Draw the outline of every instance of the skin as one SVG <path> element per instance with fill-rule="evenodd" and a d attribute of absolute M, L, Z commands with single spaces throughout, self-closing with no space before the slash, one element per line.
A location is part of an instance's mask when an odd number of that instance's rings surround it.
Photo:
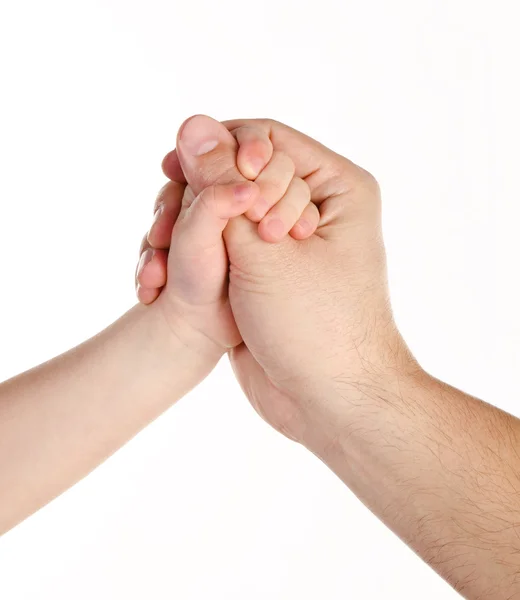
<path fill-rule="evenodd" d="M 171 182 L 162 189 L 157 204 L 165 209 L 149 236 L 153 243 L 164 245 L 154 250 L 145 242 L 144 253 L 152 254 L 152 261 L 141 260 L 138 275 L 151 276 L 165 268 L 169 250 L 170 272 L 167 283 L 163 281 L 160 297 L 150 306 L 137 305 L 103 332 L 74 349 L 38 367 L 0 384 L 0 534 L 11 528 L 83 477 L 207 376 L 225 352 L 242 342 L 229 306 L 227 287 L 228 263 L 222 233 L 230 218 L 246 213 L 257 235 L 276 243 L 268 227 L 269 210 L 281 210 L 288 231 L 297 238 L 312 234 L 318 222 L 318 210 L 307 203 L 285 214 L 285 206 L 294 178 L 294 166 L 291 160 L 273 152 L 269 137 L 258 133 L 253 136 L 248 128 L 239 128 L 226 141 L 226 150 L 235 157 L 239 147 L 244 144 L 247 153 L 254 148 L 255 158 L 247 173 L 254 178 L 262 170 L 257 184 L 246 180 L 205 187 L 195 194 L 188 186 Z M 297 223 L 303 216 L 312 225 L 302 232 Z M 175 237 L 170 245 L 173 221 L 175 225 Z M 164 238 L 164 223 L 170 231 Z M 272 189 L 273 180 L 279 186 Z"/>
<path fill-rule="evenodd" d="M 40 366 L 0 384 L 0 534 L 10 529 L 86 475 L 203 379 L 212 369 L 220 357 L 206 347 L 204 336 L 191 340 L 194 332 L 183 327 L 182 319 L 177 320 L 171 313 L 167 324 L 160 311 L 137 305 L 103 332 L 74 349 Z M 198 342 L 201 352 L 193 352 Z M 168 325 L 175 323 L 175 333 Z"/>
<path fill-rule="evenodd" d="M 227 349 L 245 394 L 269 423 L 319 456 L 380 518 L 468 599 L 510 599 L 520 596 L 519 522 L 520 420 L 431 377 L 416 363 L 395 327 L 388 300 L 384 251 L 381 239 L 379 189 L 372 175 L 288 126 L 267 120 L 227 122 L 224 126 L 201 116 L 181 127 L 175 151 L 164 160 L 164 171 L 179 182 L 170 185 L 182 205 L 161 213 L 147 243 L 153 246 L 154 236 L 173 228 L 172 243 L 153 250 L 153 259 L 139 268 L 140 291 L 149 290 L 158 298 L 148 306 L 136 306 L 105 331 L 71 351 L 0 385 L 0 532 L 4 532 L 80 479 L 206 376 Z M 276 152 L 287 156 L 295 167 L 283 190 L 273 194 L 273 204 L 258 202 L 265 193 L 254 154 L 267 146 L 272 143 L 272 154 L 262 157 L 266 173 Z M 319 207 L 319 225 L 313 233 L 297 224 L 316 215 Z M 269 226 L 274 215 L 280 217 L 290 235 Z M 196 152 L 201 143 L 208 153 Z M 158 288 L 154 277 L 164 280 Z"/>
<path fill-rule="evenodd" d="M 381 232 L 381 202 L 378 184 L 369 173 L 303 134 L 272 120 L 240 120 L 219 124 L 205 116 L 192 117 L 191 139 L 177 139 L 177 150 L 164 158 L 164 174 L 199 193 L 208 186 L 244 181 L 251 175 L 231 148 L 232 131 L 245 126 L 269 136 L 275 152 L 285 153 L 294 163 L 296 176 L 307 185 L 297 188 L 301 207 L 310 200 L 319 208 L 320 218 L 316 232 L 301 241 L 285 235 L 275 246 L 259 236 L 256 226 L 244 215 L 230 220 L 223 232 L 229 263 L 229 304 L 243 342 L 229 350 L 230 359 L 243 390 L 255 408 L 274 428 L 308 448 L 335 472 L 371 510 L 466 598 L 497 600 L 520 598 L 520 420 L 432 377 L 416 362 L 398 331 L 392 315 L 387 288 L 385 256 Z M 218 141 L 207 154 L 194 155 L 195 136 L 202 145 Z M 165 263 L 157 262 L 157 278 L 166 279 Z M 147 283 L 153 291 L 155 280 L 151 275 Z M 175 267 L 169 265 L 168 280 Z"/>

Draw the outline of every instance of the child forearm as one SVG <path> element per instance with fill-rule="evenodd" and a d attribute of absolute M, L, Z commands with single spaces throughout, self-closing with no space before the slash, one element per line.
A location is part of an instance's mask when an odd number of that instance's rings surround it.
<path fill-rule="evenodd" d="M 205 377 L 218 361 L 218 355 L 200 354 L 194 349 L 196 345 L 186 344 L 186 331 L 178 336 L 158 314 L 142 306 L 136 306 L 103 332 L 72 350 L 0 385 L 0 534 L 12 527 L 86 475 Z"/>

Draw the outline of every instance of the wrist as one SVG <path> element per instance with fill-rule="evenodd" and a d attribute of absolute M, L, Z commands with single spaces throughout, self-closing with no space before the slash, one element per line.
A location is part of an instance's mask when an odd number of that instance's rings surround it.
<path fill-rule="evenodd" d="M 170 403 L 184 395 L 204 379 L 214 368 L 222 355 L 214 349 L 206 344 L 178 315 L 169 314 L 167 319 L 157 302 L 150 306 L 138 304 L 131 309 L 109 329 L 122 332 L 126 345 L 133 354 L 138 365 L 137 370 L 149 381 L 150 389 L 160 395 L 164 395 Z"/>
<path fill-rule="evenodd" d="M 226 348 L 222 347 L 208 335 L 200 325 L 205 320 L 205 315 L 195 315 L 190 307 L 186 306 L 172 297 L 168 298 L 164 295 L 159 297 L 155 303 L 148 307 L 154 313 L 157 320 L 156 328 L 164 335 L 170 339 L 175 351 L 179 345 L 183 348 L 184 352 L 198 362 L 210 364 L 214 366 L 226 352 Z"/>
<path fill-rule="evenodd" d="M 431 387 L 435 379 L 427 373 L 414 361 L 405 369 L 400 370 L 396 369 L 366 371 L 350 378 L 343 377 L 340 381 L 336 380 L 327 388 L 326 397 L 322 395 L 307 404 L 308 408 L 305 420 L 304 435 L 301 443 L 320 458 L 327 463 L 333 462 L 338 455 L 343 456 L 345 441 L 360 448 L 366 443 L 366 437 L 371 437 L 375 431 L 384 429 L 384 424 L 394 413 L 407 414 L 412 423 L 415 409 L 410 400 L 414 395 L 411 391 Z"/>

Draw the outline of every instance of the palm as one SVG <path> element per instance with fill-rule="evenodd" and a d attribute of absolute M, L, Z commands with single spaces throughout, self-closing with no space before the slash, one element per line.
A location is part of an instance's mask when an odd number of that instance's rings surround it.
<path fill-rule="evenodd" d="M 275 429 L 292 439 L 301 439 L 301 430 L 302 424 L 297 404 L 290 394 L 278 388 L 270 379 L 243 342 L 229 352 L 229 359 L 236 377 L 249 401 L 258 414 Z"/>
<path fill-rule="evenodd" d="M 302 370 L 306 370 L 305 357 L 298 349 L 310 346 L 309 338 L 324 321 L 320 317 L 310 316 L 305 305 L 310 290 L 306 289 L 309 279 L 306 275 L 313 267 L 314 259 L 319 253 L 323 240 L 315 234 L 306 240 L 298 241 L 288 238 L 276 245 L 266 244 L 259 239 L 254 230 L 254 226 L 245 218 L 239 217 L 231 222 L 224 233 L 230 261 L 229 296 L 233 313 L 244 342 L 229 353 L 230 361 L 237 378 L 253 407 L 271 426 L 293 439 L 299 439 L 301 435 L 301 406 L 298 402 L 299 396 L 291 382 L 298 378 Z M 265 264 L 269 264 L 269 269 L 265 270 Z"/>
<path fill-rule="evenodd" d="M 324 396 L 333 395 L 335 378 L 343 372 L 354 376 L 362 367 L 359 351 L 371 335 L 361 324 L 364 319 L 387 326 L 391 321 L 386 292 L 384 251 L 379 239 L 377 196 L 364 193 L 359 201 L 360 206 L 374 206 L 373 213 L 366 218 L 353 218 L 339 230 L 335 217 L 343 206 L 354 205 L 354 200 L 349 194 L 339 194 L 322 202 L 320 208 L 323 223 L 309 239 L 298 241 L 287 238 L 275 246 L 260 241 L 248 220 L 239 217 L 230 223 L 224 234 L 230 262 L 229 296 L 233 313 L 244 343 L 229 354 L 238 380 L 253 406 L 266 421 L 290 438 L 301 440 L 304 433 L 305 411 L 313 407 L 302 404 L 302 397 L 312 397 L 312 390 L 319 390 Z M 344 239 L 349 239 L 352 249 L 347 253 L 342 250 Z M 359 298 L 373 298 L 375 304 L 359 302 Z M 341 357 L 341 372 L 338 371 L 338 356 Z M 346 286 L 344 274 L 351 273 Z M 325 382 L 331 382 L 331 389 L 325 389 Z M 374 279 L 382 285 L 375 286 Z"/>

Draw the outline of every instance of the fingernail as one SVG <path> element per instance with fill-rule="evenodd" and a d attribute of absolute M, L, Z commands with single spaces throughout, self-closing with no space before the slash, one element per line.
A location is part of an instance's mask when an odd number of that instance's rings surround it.
<path fill-rule="evenodd" d="M 285 227 L 283 223 L 280 219 L 275 218 L 269 221 L 267 226 L 270 233 L 276 238 L 282 238 L 285 234 Z"/>
<path fill-rule="evenodd" d="M 258 157 L 251 157 L 248 162 L 250 167 L 251 178 L 255 178 L 258 176 L 265 166 L 265 162 L 262 158 Z"/>
<path fill-rule="evenodd" d="M 154 249 L 150 248 L 147 248 L 142 254 L 139 261 L 138 266 L 137 273 L 137 277 L 139 277 L 143 270 L 146 265 L 150 262 L 153 257 L 154 253 Z"/>
<path fill-rule="evenodd" d="M 301 218 L 297 223 L 297 224 L 302 233 L 305 233 L 309 231 L 311 227 L 310 223 L 305 219 Z"/>
<path fill-rule="evenodd" d="M 189 120 L 184 126 L 180 133 L 180 140 L 186 152 L 194 156 L 201 156 L 213 150 L 219 144 L 219 132 L 221 125 L 209 117 L 198 115 Z"/>
<path fill-rule="evenodd" d="M 252 188 L 251 184 L 245 183 L 240 183 L 234 187 L 234 191 L 235 199 L 240 202 L 244 202 L 248 200 L 251 196 Z"/>

